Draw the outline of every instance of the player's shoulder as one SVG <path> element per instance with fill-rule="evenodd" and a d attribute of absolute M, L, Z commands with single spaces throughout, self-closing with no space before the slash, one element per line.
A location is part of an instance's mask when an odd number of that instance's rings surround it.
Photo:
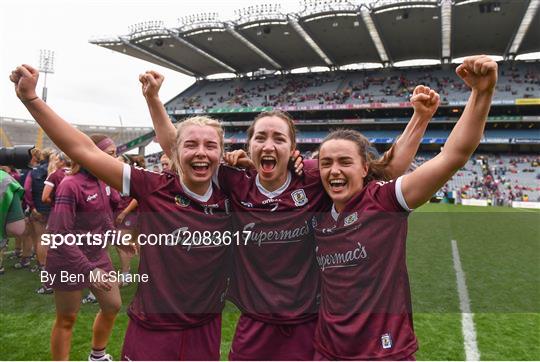
<path fill-rule="evenodd" d="M 143 178 L 147 181 L 161 183 L 167 183 L 173 181 L 180 176 L 176 173 L 167 170 L 159 171 L 155 171 L 146 169 L 142 167 L 131 165 L 133 166 L 129 166 L 131 169 L 131 177 L 139 178 Z"/>
<path fill-rule="evenodd" d="M 384 203 L 386 199 L 390 199 L 393 197 L 391 196 L 395 191 L 395 184 L 394 180 L 372 180 L 367 183 L 364 187 L 353 199 L 354 199 L 353 203 L 357 205 L 376 204 L 380 205 Z"/>
<path fill-rule="evenodd" d="M 249 169 L 240 168 L 226 164 L 225 165 L 224 163 L 219 165 L 219 172 L 228 173 L 226 174 L 245 176 L 243 175 L 248 175 L 253 172 L 257 172 L 255 170 Z"/>
<path fill-rule="evenodd" d="M 371 180 L 366 186 L 367 189 L 373 192 L 378 192 L 384 189 L 389 188 L 395 188 L 395 180 Z"/>
<path fill-rule="evenodd" d="M 80 173 L 70 174 L 72 173 L 67 173 L 65 177 L 63 179 L 61 183 L 62 185 L 73 184 L 79 182 L 83 179 L 82 175 Z"/>
<path fill-rule="evenodd" d="M 69 174 L 69 168 L 59 168 L 52 174 L 59 176 L 59 177 L 63 177 L 68 174 Z"/>
<path fill-rule="evenodd" d="M 59 183 L 56 191 L 57 195 L 63 193 L 75 193 L 83 190 L 82 186 L 86 181 L 87 178 L 82 173 L 77 173 L 75 174 L 67 174 Z"/>
<path fill-rule="evenodd" d="M 370 182 L 366 187 L 367 199 L 371 200 L 372 203 L 378 205 L 383 209 L 389 211 L 413 211 L 408 208 L 401 192 L 401 176 L 399 178 L 387 181 L 379 180 Z"/>
<path fill-rule="evenodd" d="M 49 181 L 59 179 L 65 175 L 65 170 L 61 168 L 60 168 L 58 169 L 57 169 L 48 176 L 47 178 Z"/>
<path fill-rule="evenodd" d="M 299 176 L 298 177 L 299 180 L 304 183 L 309 184 L 317 183 L 321 183 L 319 168 L 310 168 L 310 169 L 304 170 L 303 175 Z"/>
<path fill-rule="evenodd" d="M 247 185 L 254 183 L 256 178 L 257 173 L 255 169 L 247 169 L 239 168 L 224 164 L 220 164 L 218 171 L 218 177 L 214 181 L 221 186 L 226 185 L 230 187 L 234 186 L 236 188 L 241 185 L 244 187 L 248 187 Z"/>
<path fill-rule="evenodd" d="M 213 183 L 211 200 L 212 199 L 217 201 L 227 199 L 229 198 L 227 194 Z"/>

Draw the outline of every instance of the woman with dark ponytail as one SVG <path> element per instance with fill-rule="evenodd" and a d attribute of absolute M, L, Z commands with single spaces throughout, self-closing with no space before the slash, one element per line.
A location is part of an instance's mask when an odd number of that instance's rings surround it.
<path fill-rule="evenodd" d="M 321 303 L 315 337 L 315 360 L 413 360 L 418 347 L 413 328 L 411 297 L 406 262 L 405 244 L 407 236 L 407 219 L 411 211 L 428 201 L 468 160 L 480 142 L 489 110 L 497 78 L 497 64 L 485 55 L 466 58 L 456 71 L 472 91 L 468 103 L 440 153 L 408 174 L 389 181 L 384 166 L 386 160 L 374 161 L 369 152 L 369 143 L 365 137 L 353 130 L 338 130 L 327 136 L 320 147 L 319 166 L 322 184 L 333 202 L 332 210 L 319 220 L 315 229 L 316 243 L 316 257 L 322 276 Z M 425 86 L 417 86 L 411 99 L 415 112 L 433 115 L 439 104 L 439 95 Z"/>

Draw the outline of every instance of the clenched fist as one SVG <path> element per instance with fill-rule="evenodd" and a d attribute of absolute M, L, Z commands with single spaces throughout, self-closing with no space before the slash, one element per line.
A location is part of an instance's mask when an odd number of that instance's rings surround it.
<path fill-rule="evenodd" d="M 438 93 L 432 89 L 426 86 L 422 85 L 417 85 L 414 90 L 412 97 L 411 96 L 410 101 L 414 108 L 414 112 L 423 118 L 431 119 L 437 110 L 440 103 L 440 97 Z"/>
<path fill-rule="evenodd" d="M 456 68 L 456 74 L 464 80 L 465 84 L 473 90 L 480 92 L 493 92 L 497 81 L 498 71 L 498 67 L 497 63 L 487 56 L 483 55 L 478 55 L 465 58 L 462 64 Z"/>
<path fill-rule="evenodd" d="M 159 91 L 164 79 L 164 76 L 155 71 L 148 71 L 138 77 L 141 83 L 143 96 L 148 99 L 149 98 L 153 98 L 158 97 Z"/>
<path fill-rule="evenodd" d="M 37 82 L 39 77 L 39 71 L 29 65 L 23 64 L 12 71 L 12 72 L 9 78 L 14 83 L 17 96 L 23 102 L 35 99 L 37 98 L 36 89 Z"/>

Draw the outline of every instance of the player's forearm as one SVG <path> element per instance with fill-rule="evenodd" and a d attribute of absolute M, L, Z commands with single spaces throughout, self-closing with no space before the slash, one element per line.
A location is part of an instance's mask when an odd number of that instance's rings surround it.
<path fill-rule="evenodd" d="M 391 177 L 392 178 L 396 178 L 405 173 L 411 164 L 418 150 L 421 141 L 424 135 L 430 119 L 427 119 L 419 115 L 415 112 L 408 123 L 403 133 L 399 137 L 393 147 L 394 154 L 387 168 Z"/>
<path fill-rule="evenodd" d="M 456 168 L 462 167 L 467 161 L 478 146 L 483 135 L 485 125 L 492 101 L 493 92 L 478 92 L 473 90 L 470 96 L 463 113 L 454 127 L 443 148 L 442 153 L 445 159 Z"/>
<path fill-rule="evenodd" d="M 32 116 L 53 142 L 55 144 L 72 159 L 83 166 L 86 166 L 84 161 L 86 156 L 95 151 L 99 151 L 90 138 L 72 126 L 57 114 L 42 100 L 38 98 L 29 102 L 24 102 L 24 104 Z"/>
<path fill-rule="evenodd" d="M 128 205 L 124 211 L 123 211 L 126 215 L 130 213 L 138 207 L 138 203 L 137 200 L 133 199 Z"/>
<path fill-rule="evenodd" d="M 158 142 L 168 157 L 171 158 L 176 136 L 176 129 L 170 119 L 161 100 L 157 97 L 146 98 L 148 107 L 156 134 Z"/>

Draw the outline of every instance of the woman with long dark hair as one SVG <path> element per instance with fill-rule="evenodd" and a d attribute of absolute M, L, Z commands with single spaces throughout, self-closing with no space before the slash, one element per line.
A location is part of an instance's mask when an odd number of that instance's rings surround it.
<path fill-rule="evenodd" d="M 369 152 L 370 142 L 358 132 L 350 130 L 339 130 L 329 134 L 320 146 L 319 165 L 322 184 L 333 203 L 332 209 L 316 223 L 316 257 L 322 275 L 321 304 L 315 338 L 315 360 L 413 360 L 418 347 L 413 327 L 411 297 L 406 262 L 406 246 L 408 216 L 412 210 L 427 202 L 468 160 L 481 141 L 497 78 L 497 63 L 486 56 L 473 56 L 466 59 L 455 71 L 472 91 L 463 113 L 452 131 L 440 153 L 408 174 L 397 178 L 389 177 L 373 164 Z M 434 114 L 439 104 L 439 95 L 432 90 L 414 93 L 411 100 L 416 110 Z"/>

